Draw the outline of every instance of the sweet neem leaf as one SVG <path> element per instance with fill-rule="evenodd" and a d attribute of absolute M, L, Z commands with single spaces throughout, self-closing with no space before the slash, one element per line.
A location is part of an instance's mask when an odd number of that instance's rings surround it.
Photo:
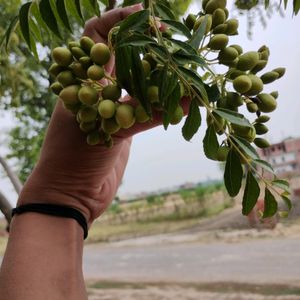
<path fill-rule="evenodd" d="M 258 159 L 254 159 L 256 160 L 253 160 L 253 163 L 257 166 L 258 166 L 267 171 L 271 173 L 271 174 L 275 174 L 275 172 L 272 166 L 266 161 Z"/>
<path fill-rule="evenodd" d="M 41 16 L 43 20 L 49 28 L 57 37 L 61 38 L 61 35 L 59 30 L 57 21 L 54 14 L 49 0 L 41 0 L 39 4 L 39 8 Z"/>
<path fill-rule="evenodd" d="M 195 134 L 196 134 L 198 130 L 201 125 L 201 116 L 199 107 L 195 98 L 191 102 L 189 109 L 189 112 L 184 125 L 182 129 L 182 134 L 184 138 L 188 141 L 190 141 Z"/>
<path fill-rule="evenodd" d="M 260 193 L 260 189 L 257 181 L 251 171 L 248 171 L 246 180 L 246 184 L 243 197 L 242 207 L 242 212 L 244 215 L 248 215 L 252 210 L 254 207 L 256 203 Z"/>
<path fill-rule="evenodd" d="M 21 32 L 25 41 L 27 44 L 30 50 L 32 50 L 31 47 L 31 42 L 29 24 L 29 15 L 30 9 L 32 2 L 27 2 L 20 8 L 19 15 L 19 20 Z"/>
<path fill-rule="evenodd" d="M 209 102 L 215 102 L 219 100 L 221 95 L 217 84 L 214 84 L 210 86 L 206 84 L 204 84 L 204 86 L 206 90 L 208 97 Z"/>
<path fill-rule="evenodd" d="M 204 19 L 204 20 L 196 31 L 191 38 L 189 42 L 190 45 L 197 51 L 203 38 L 205 33 L 208 18 L 207 15 Z"/>
<path fill-rule="evenodd" d="M 217 137 L 214 126 L 212 125 L 213 124 L 209 125 L 206 131 L 205 138 L 204 136 L 203 142 L 204 152 L 207 158 L 214 160 L 218 159 L 217 158 L 217 154 L 219 147 L 219 145 Z"/>
<path fill-rule="evenodd" d="M 17 16 L 15 16 L 11 21 L 5 33 L 2 37 L 0 43 L 0 47 L 2 47 L 5 40 L 5 46 L 7 52 L 7 50 L 11 34 L 14 30 L 16 28 L 19 17 Z"/>
<path fill-rule="evenodd" d="M 195 55 L 197 55 L 197 51 L 195 49 L 185 42 L 179 40 L 173 39 L 168 39 L 169 41 L 175 45 L 180 49 L 188 54 Z"/>
<path fill-rule="evenodd" d="M 281 197 L 284 202 L 290 211 L 292 208 L 292 203 L 290 199 L 290 198 L 283 194 L 282 193 Z"/>
<path fill-rule="evenodd" d="M 164 23 L 170 28 L 177 32 L 182 34 L 188 38 L 191 38 L 192 34 L 191 36 L 190 30 L 182 23 L 174 20 L 161 20 L 162 23 Z"/>
<path fill-rule="evenodd" d="M 274 196 L 266 186 L 265 190 L 264 207 L 263 219 L 264 218 L 271 217 L 276 214 L 276 213 L 278 209 L 278 204 Z"/>
<path fill-rule="evenodd" d="M 156 6 L 155 4 L 154 9 L 157 15 L 161 17 L 162 19 L 167 20 L 175 20 L 176 18 L 174 14 L 171 9 L 167 7 L 167 6 L 160 2 L 156 2 Z"/>
<path fill-rule="evenodd" d="M 121 41 L 117 42 L 116 47 L 133 46 L 144 46 L 151 43 L 156 44 L 156 41 L 150 37 L 144 34 L 142 34 L 136 33 L 123 38 Z"/>
<path fill-rule="evenodd" d="M 243 152 L 253 159 L 259 159 L 259 156 L 257 152 L 253 146 L 246 140 L 240 137 L 236 137 L 232 136 L 230 138 L 241 148 Z"/>
<path fill-rule="evenodd" d="M 57 12 L 61 20 L 65 27 L 66 28 L 71 32 L 72 32 L 72 30 L 69 21 L 66 9 L 65 2 L 64 0 L 56 0 L 56 6 Z"/>
<path fill-rule="evenodd" d="M 272 181 L 272 185 L 278 187 L 287 193 L 290 194 L 290 186 L 288 181 L 284 180 L 277 179 Z"/>
<path fill-rule="evenodd" d="M 235 197 L 239 192 L 241 187 L 243 175 L 243 171 L 240 159 L 237 153 L 232 149 L 231 149 L 228 154 L 226 162 L 224 176 L 224 180 L 225 186 L 228 192 L 228 193 L 231 197 Z"/>
<path fill-rule="evenodd" d="M 186 64 L 195 64 L 203 66 L 207 63 L 200 57 L 200 56 L 192 54 L 189 54 L 181 50 L 179 50 L 172 54 L 172 58 L 178 65 L 182 65 L 183 66 Z"/>
<path fill-rule="evenodd" d="M 227 109 L 219 108 L 220 109 L 215 109 L 214 112 L 225 119 L 226 120 L 234 124 L 239 125 L 246 127 L 252 127 L 248 119 L 245 118 L 244 115 L 241 114 Z"/>

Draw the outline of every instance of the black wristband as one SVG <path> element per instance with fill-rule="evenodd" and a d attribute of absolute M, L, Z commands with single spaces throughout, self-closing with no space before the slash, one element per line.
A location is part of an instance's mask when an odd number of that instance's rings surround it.
<path fill-rule="evenodd" d="M 67 206 L 51 204 L 37 203 L 32 203 L 23 205 L 17 207 L 12 210 L 12 217 L 16 214 L 20 214 L 28 212 L 33 212 L 50 215 L 55 216 L 75 219 L 82 228 L 84 232 L 84 239 L 86 239 L 88 235 L 88 228 L 86 220 L 83 214 L 79 211 L 73 208 Z"/>

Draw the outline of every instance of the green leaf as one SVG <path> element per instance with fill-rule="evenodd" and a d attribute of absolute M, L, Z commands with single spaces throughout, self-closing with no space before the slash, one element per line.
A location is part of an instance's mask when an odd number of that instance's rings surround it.
<path fill-rule="evenodd" d="M 243 151 L 243 152 L 253 159 L 259 159 L 259 156 L 257 152 L 253 146 L 246 140 L 240 137 L 236 137 L 232 136 L 230 137 Z"/>
<path fill-rule="evenodd" d="M 194 98 L 191 102 L 189 109 L 189 113 L 185 121 L 185 123 L 182 129 L 182 134 L 184 138 L 188 141 L 190 141 L 197 132 L 198 130 L 201 125 L 201 116 L 199 107 L 196 100 Z"/>
<path fill-rule="evenodd" d="M 225 186 L 228 192 L 228 193 L 231 197 L 235 197 L 239 192 L 241 187 L 243 175 L 243 170 L 240 159 L 236 152 L 232 149 L 231 149 L 228 154 L 226 162 L 224 176 L 224 180 Z"/>
<path fill-rule="evenodd" d="M 293 3 L 293 8 L 295 15 L 297 15 L 300 9 L 300 0 L 294 0 Z"/>
<path fill-rule="evenodd" d="M 219 147 L 219 145 L 217 137 L 213 124 L 209 125 L 206 131 L 205 138 L 204 136 L 203 142 L 204 152 L 207 158 L 214 160 L 218 159 L 217 158 L 217 154 Z"/>
<path fill-rule="evenodd" d="M 75 5 L 77 12 L 77 13 L 82 20 L 84 20 L 82 13 L 81 5 L 80 0 L 74 0 Z"/>
<path fill-rule="evenodd" d="M 56 0 L 56 6 L 57 12 L 60 18 L 66 29 L 68 29 L 71 33 L 72 31 L 69 21 L 68 16 L 66 11 L 65 0 Z"/>
<path fill-rule="evenodd" d="M 150 37 L 144 34 L 142 34 L 136 33 L 124 38 L 119 42 L 116 45 L 116 47 L 133 46 L 144 46 L 151 43 L 156 44 L 156 41 Z"/>
<path fill-rule="evenodd" d="M 139 3 L 144 2 L 140 0 L 124 0 L 122 6 L 123 7 L 129 6 Z"/>
<path fill-rule="evenodd" d="M 165 20 L 169 19 L 171 20 L 175 20 L 176 18 L 171 9 L 170 9 L 165 5 L 161 3 L 157 2 L 156 1 L 156 5 L 154 7 L 156 14 L 157 15 L 161 17 L 161 18 Z"/>
<path fill-rule="evenodd" d="M 30 11 L 31 15 L 33 16 L 37 23 L 37 24 L 41 30 L 42 28 L 44 32 L 45 30 L 44 34 L 50 35 L 51 33 L 49 29 L 45 23 L 42 18 L 39 10 L 38 3 L 34 2 L 33 2 L 31 6 Z"/>
<path fill-rule="evenodd" d="M 11 34 L 15 29 L 17 25 L 18 19 L 19 21 L 19 16 L 15 16 L 11 21 L 5 33 L 2 37 L 0 43 L 0 47 L 2 47 L 5 40 L 5 46 L 7 52 L 8 48 L 7 50 L 9 42 L 9 41 Z"/>
<path fill-rule="evenodd" d="M 245 118 L 244 115 L 241 114 L 227 109 L 219 108 L 220 109 L 215 109 L 214 112 L 225 119 L 226 120 L 234 124 L 239 125 L 246 127 L 252 127 L 248 119 Z"/>
<path fill-rule="evenodd" d="M 121 34 L 130 30 L 132 30 L 143 33 L 149 26 L 148 22 L 150 14 L 149 15 L 149 10 L 142 10 L 137 12 L 130 15 L 120 23 L 120 27 L 118 36 L 120 37 Z"/>
<path fill-rule="evenodd" d="M 266 161 L 258 159 L 254 159 L 256 160 L 253 160 L 253 163 L 257 166 L 258 166 L 267 171 L 271 173 L 271 174 L 275 174 L 275 172 L 271 164 L 270 164 Z"/>
<path fill-rule="evenodd" d="M 28 46 L 30 50 L 32 50 L 31 46 L 31 42 L 29 24 L 29 15 L 30 9 L 32 2 L 27 2 L 20 8 L 19 15 L 20 28 L 24 39 Z"/>
<path fill-rule="evenodd" d="M 182 65 L 189 64 L 195 64 L 200 65 L 202 66 L 206 64 L 206 62 L 200 56 L 186 53 L 186 52 L 179 50 L 181 51 L 176 51 L 176 52 L 172 54 L 172 59 L 178 64 L 184 66 Z"/>
<path fill-rule="evenodd" d="M 39 27 L 31 17 L 29 20 L 29 24 L 31 31 L 33 34 L 36 40 L 40 42 L 42 45 L 43 43 L 43 38 Z"/>
<path fill-rule="evenodd" d="M 109 0 L 100 0 L 100 2 L 104 4 L 106 7 L 109 6 Z"/>
<path fill-rule="evenodd" d="M 189 43 L 194 49 L 198 51 L 198 49 L 203 38 L 205 33 L 207 21 L 207 15 L 204 20 L 196 31 L 191 38 L 189 42 Z"/>
<path fill-rule="evenodd" d="M 290 194 L 290 186 L 288 181 L 284 180 L 277 179 L 272 181 L 272 185 L 276 186 L 277 187 L 278 187 L 283 190 L 289 194 Z"/>
<path fill-rule="evenodd" d="M 282 194 L 281 197 L 284 202 L 290 211 L 292 208 L 292 203 L 290 199 L 286 195 Z"/>
<path fill-rule="evenodd" d="M 175 45 L 180 49 L 188 54 L 195 55 L 197 55 L 197 51 L 195 49 L 185 42 L 179 40 L 173 39 L 166 39 Z"/>
<path fill-rule="evenodd" d="M 214 84 L 210 86 L 206 84 L 204 84 L 204 86 L 206 90 L 208 97 L 209 102 L 215 102 L 219 100 L 221 95 L 217 84 Z"/>
<path fill-rule="evenodd" d="M 243 197 L 242 208 L 243 206 L 242 212 L 244 215 L 248 215 L 251 212 L 255 205 L 260 194 L 260 188 L 256 179 L 254 176 L 251 171 L 248 171 L 246 180 L 246 184 Z"/>
<path fill-rule="evenodd" d="M 58 27 L 57 21 L 51 7 L 50 1 L 48 0 L 41 0 L 39 4 L 39 8 L 41 16 L 43 20 L 49 28 L 57 37 L 61 38 L 61 36 Z"/>
<path fill-rule="evenodd" d="M 191 84 L 195 86 L 200 93 L 200 94 L 202 98 L 205 102 L 208 102 L 208 96 L 205 88 L 201 78 L 197 73 L 191 70 L 185 68 L 181 66 L 179 66 L 178 69 L 183 77 L 185 77 Z"/>
<path fill-rule="evenodd" d="M 276 213 L 278 209 L 278 204 L 275 198 L 268 188 L 266 186 L 265 190 L 264 207 L 263 219 L 264 218 L 271 217 L 276 214 Z"/>
<path fill-rule="evenodd" d="M 177 32 L 182 34 L 188 38 L 191 38 L 192 36 L 190 31 L 183 23 L 173 20 L 161 20 L 161 22 L 167 25 L 168 25 L 168 27 Z"/>

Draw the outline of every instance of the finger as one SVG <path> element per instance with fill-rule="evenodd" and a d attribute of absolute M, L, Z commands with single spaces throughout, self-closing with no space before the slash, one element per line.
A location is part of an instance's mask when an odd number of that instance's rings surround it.
<path fill-rule="evenodd" d="M 131 14 L 136 12 L 142 10 L 143 8 L 141 4 L 135 5 L 123 8 L 118 8 L 105 13 L 99 18 L 97 17 L 93 18 L 87 22 L 83 35 L 89 36 L 97 42 L 106 42 L 108 34 L 111 29 L 115 24 L 124 19 Z"/>
<path fill-rule="evenodd" d="M 163 124 L 163 114 L 161 111 L 153 110 L 152 119 L 149 121 L 144 123 L 140 123 L 136 122 L 133 126 L 127 129 L 121 129 L 116 135 L 116 136 L 124 138 L 132 136 L 136 134 L 153 128 L 159 126 Z M 188 113 L 190 104 L 190 98 L 188 97 L 183 97 L 180 102 L 180 105 L 182 106 L 185 116 Z M 137 102 L 134 98 L 129 100 L 124 102 L 124 103 L 129 104 L 133 106 L 137 106 Z"/>

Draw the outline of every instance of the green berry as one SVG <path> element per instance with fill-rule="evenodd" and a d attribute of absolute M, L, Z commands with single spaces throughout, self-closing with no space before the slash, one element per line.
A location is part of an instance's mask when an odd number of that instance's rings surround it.
<path fill-rule="evenodd" d="M 104 76 L 105 75 L 104 70 L 103 68 L 97 65 L 93 65 L 88 68 L 87 73 L 88 77 L 93 80 L 97 80 L 97 81 L 102 79 Z"/>
<path fill-rule="evenodd" d="M 265 123 L 269 121 L 270 119 L 270 117 L 266 115 L 262 115 L 258 117 L 255 121 L 257 123 Z"/>
<path fill-rule="evenodd" d="M 158 86 L 151 86 L 149 87 L 148 88 L 147 93 L 147 97 L 148 101 L 152 103 L 159 102 L 159 90 Z"/>
<path fill-rule="evenodd" d="M 170 118 L 170 124 L 175 125 L 179 123 L 182 119 L 184 115 L 184 112 L 181 106 L 179 105 L 174 112 Z"/>
<path fill-rule="evenodd" d="M 81 122 L 80 125 L 80 130 L 86 133 L 90 132 L 96 129 L 96 123 L 94 120 L 93 122 L 89 122 L 87 123 Z"/>
<path fill-rule="evenodd" d="M 213 36 L 208 44 L 208 47 L 214 50 L 220 50 L 224 49 L 227 45 L 229 40 L 227 35 L 223 34 L 217 34 Z"/>
<path fill-rule="evenodd" d="M 256 66 L 259 60 L 259 56 L 258 52 L 252 51 L 250 51 L 243 54 L 239 57 L 239 60 L 237 65 L 237 69 L 244 71 L 250 70 Z"/>
<path fill-rule="evenodd" d="M 223 146 L 219 147 L 219 148 L 217 152 L 217 160 L 220 161 L 226 161 L 230 148 L 231 147 L 226 146 Z"/>
<path fill-rule="evenodd" d="M 224 10 L 220 8 L 219 8 L 215 10 L 212 15 L 212 28 L 214 28 L 218 25 L 223 24 L 226 20 L 226 15 Z"/>
<path fill-rule="evenodd" d="M 136 121 L 139 123 L 144 123 L 150 120 L 150 118 L 148 114 L 146 112 L 142 105 L 139 104 L 135 109 L 135 113 Z"/>
<path fill-rule="evenodd" d="M 110 58 L 110 51 L 107 45 L 103 43 L 98 43 L 94 45 L 93 45 L 90 51 L 90 56 L 91 58 L 96 64 L 103 65 L 107 64 Z"/>
<path fill-rule="evenodd" d="M 86 36 L 82 36 L 80 39 L 80 45 L 83 50 L 88 54 L 90 54 L 91 49 L 94 45 L 95 44 L 93 40 L 90 37 Z"/>
<path fill-rule="evenodd" d="M 82 57 L 85 57 L 87 55 L 83 50 L 82 48 L 78 47 L 72 47 L 71 50 L 73 56 L 78 60 Z"/>
<path fill-rule="evenodd" d="M 78 94 L 79 90 L 80 87 L 77 85 L 72 85 L 67 87 L 66 87 L 60 92 L 59 96 L 63 101 L 64 103 L 69 104 L 75 104 L 79 102 Z"/>
<path fill-rule="evenodd" d="M 63 66 L 69 66 L 73 60 L 72 54 L 70 50 L 66 48 L 62 47 L 57 47 L 52 50 L 52 57 L 53 59 L 58 65 Z"/>
<path fill-rule="evenodd" d="M 113 85 L 109 85 L 105 86 L 103 90 L 102 91 L 102 98 L 105 99 L 109 99 L 115 101 L 119 100 L 120 97 L 122 92 L 119 86 L 112 84 Z"/>
<path fill-rule="evenodd" d="M 196 21 L 196 15 L 193 14 L 189 14 L 185 21 L 185 25 L 190 29 L 188 30 L 192 30 Z"/>
<path fill-rule="evenodd" d="M 256 132 L 258 135 L 262 135 L 268 132 L 269 130 L 267 126 L 261 123 L 256 123 L 255 125 L 254 123 L 254 127 L 256 131 Z"/>
<path fill-rule="evenodd" d="M 114 101 L 110 100 L 104 100 L 99 103 L 98 110 L 99 113 L 102 118 L 108 119 L 114 116 L 114 115 L 116 111 L 116 106 Z"/>
<path fill-rule="evenodd" d="M 260 148 L 266 148 L 270 147 L 270 143 L 265 139 L 261 138 L 255 138 L 254 141 L 255 145 Z"/>
<path fill-rule="evenodd" d="M 97 117 L 97 111 L 94 107 L 88 106 L 84 106 L 78 111 L 79 119 L 82 123 L 83 122 L 87 123 L 95 121 Z"/>
<path fill-rule="evenodd" d="M 84 104 L 91 105 L 97 103 L 98 99 L 98 92 L 93 87 L 89 86 L 84 86 L 80 88 L 78 95 L 79 100 Z"/>
<path fill-rule="evenodd" d="M 248 76 L 250 79 L 252 83 L 251 89 L 247 91 L 247 95 L 252 96 L 252 95 L 256 95 L 262 91 L 264 86 L 263 85 L 263 81 L 257 76 L 253 74 L 248 74 Z"/>
<path fill-rule="evenodd" d="M 104 132 L 111 135 L 112 134 L 114 134 L 119 131 L 121 127 L 120 126 L 116 121 L 115 118 L 111 118 L 109 119 L 103 119 L 101 123 L 101 127 Z"/>
<path fill-rule="evenodd" d="M 233 92 L 228 92 L 226 96 L 226 101 L 229 106 L 237 107 L 243 105 L 244 102 L 242 97 L 237 93 Z"/>
<path fill-rule="evenodd" d="M 273 82 L 277 79 L 279 78 L 279 74 L 277 72 L 271 71 L 272 72 L 268 72 L 264 74 L 260 77 L 264 84 L 272 83 Z"/>
<path fill-rule="evenodd" d="M 279 78 L 283 77 L 286 71 L 286 69 L 282 67 L 278 68 L 277 68 L 272 71 L 278 73 L 279 77 L 277 78 Z"/>
<path fill-rule="evenodd" d="M 239 25 L 239 21 L 236 19 L 230 19 L 225 22 L 226 26 L 227 24 L 226 33 L 228 35 L 233 35 L 237 34 L 237 30 Z"/>
<path fill-rule="evenodd" d="M 241 75 L 237 77 L 233 80 L 233 86 L 236 91 L 242 94 L 245 93 L 251 89 L 252 83 L 251 79 L 246 75 Z"/>
<path fill-rule="evenodd" d="M 93 131 L 87 135 L 87 144 L 93 146 L 98 144 L 102 141 L 101 140 L 100 134 L 98 130 L 94 130 L 96 131 Z"/>
<path fill-rule="evenodd" d="M 260 110 L 262 112 L 268 113 L 273 111 L 276 109 L 277 105 L 276 99 L 271 95 L 270 94 L 262 93 L 258 95 L 257 96 L 258 100 L 259 98 L 259 102 L 257 103 Z"/>
<path fill-rule="evenodd" d="M 63 86 L 58 82 L 53 82 L 55 83 L 51 84 L 50 88 L 54 94 L 55 92 L 56 96 L 57 94 L 58 96 L 63 89 Z"/>
<path fill-rule="evenodd" d="M 126 129 L 132 127 L 135 121 L 134 110 L 134 109 L 131 105 L 127 104 L 121 104 L 121 105 L 117 107 L 115 116 L 116 122 L 121 126 L 119 127 L 124 128 Z"/>

